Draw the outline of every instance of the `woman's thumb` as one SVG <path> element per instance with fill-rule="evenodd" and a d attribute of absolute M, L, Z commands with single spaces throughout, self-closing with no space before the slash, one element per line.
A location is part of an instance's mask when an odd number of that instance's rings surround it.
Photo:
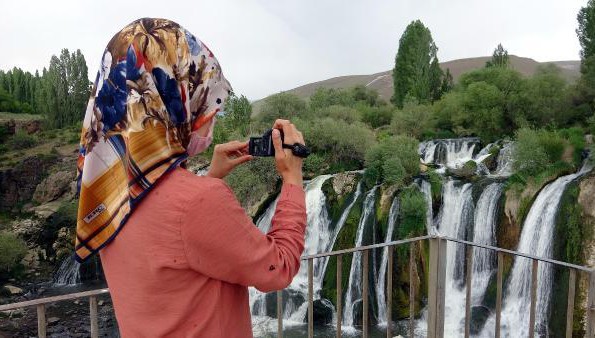
<path fill-rule="evenodd" d="M 272 133 L 272 137 L 273 143 L 275 150 L 275 157 L 284 156 L 284 154 L 282 146 L 282 141 L 280 135 L 280 133 L 278 129 L 273 129 Z"/>

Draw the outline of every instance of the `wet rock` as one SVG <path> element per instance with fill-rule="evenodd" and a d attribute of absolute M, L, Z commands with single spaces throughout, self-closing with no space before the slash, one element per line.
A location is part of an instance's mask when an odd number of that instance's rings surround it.
<path fill-rule="evenodd" d="M 70 190 L 70 185 L 74 178 L 74 171 L 60 171 L 50 175 L 46 178 L 39 184 L 37 186 L 33 195 L 33 201 L 40 204 L 46 203 L 55 200 L 61 196 L 66 192 Z"/>
<path fill-rule="evenodd" d="M 334 309 L 332 305 L 329 300 L 323 299 L 318 299 L 313 302 L 313 319 L 314 325 L 327 325 L 332 324 Z"/>
<path fill-rule="evenodd" d="M 458 168 L 449 168 L 448 171 L 449 174 L 460 178 L 469 178 L 475 175 L 475 174 L 477 170 L 477 165 L 473 160 L 466 162 L 462 167 Z"/>
<path fill-rule="evenodd" d="M 103 300 L 99 300 L 101 301 L 98 301 L 98 306 L 103 306 L 105 302 Z"/>
<path fill-rule="evenodd" d="M 55 250 L 56 257 L 64 257 L 68 255 L 68 254 L 72 252 L 72 239 L 74 236 L 74 230 L 67 227 L 63 227 L 58 230 L 57 237 L 56 241 L 52 245 L 52 249 Z"/>
<path fill-rule="evenodd" d="M 49 317 L 47 320 L 48 325 L 53 325 L 59 322 L 60 320 L 60 318 L 56 317 Z"/>
<path fill-rule="evenodd" d="M 43 220 L 47 219 L 56 213 L 62 204 L 62 202 L 60 201 L 53 201 L 48 203 L 30 208 L 29 211 L 34 212 L 36 216 Z"/>
<path fill-rule="evenodd" d="M 8 284 L 3 287 L 9 291 L 11 295 L 16 295 L 21 294 L 23 293 L 23 289 L 20 288 L 12 285 L 11 285 Z"/>
<path fill-rule="evenodd" d="M 40 261 L 47 260 L 47 255 L 46 250 L 39 247 L 33 247 L 35 248 L 29 249 L 27 253 L 21 262 L 26 268 L 31 269 L 37 269 L 40 265 Z M 34 273 L 36 271 L 30 271 Z"/>

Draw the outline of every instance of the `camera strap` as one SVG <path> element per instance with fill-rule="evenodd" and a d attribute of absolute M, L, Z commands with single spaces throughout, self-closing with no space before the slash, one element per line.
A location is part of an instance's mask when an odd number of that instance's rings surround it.
<path fill-rule="evenodd" d="M 307 158 L 310 154 L 311 152 L 308 147 L 300 143 L 295 143 L 292 145 L 287 144 L 283 143 L 282 147 L 286 149 L 290 149 L 294 155 L 303 158 Z"/>

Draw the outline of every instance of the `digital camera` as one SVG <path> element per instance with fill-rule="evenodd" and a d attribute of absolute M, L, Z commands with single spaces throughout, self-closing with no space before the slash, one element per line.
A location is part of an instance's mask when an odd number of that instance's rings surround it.
<path fill-rule="evenodd" d="M 264 133 L 262 137 L 251 137 L 249 141 L 249 154 L 253 156 L 266 157 L 270 157 L 275 155 L 275 150 L 272 139 L 272 129 L 269 129 Z M 282 144 L 284 140 L 284 135 L 282 130 L 278 130 L 280 131 Z"/>

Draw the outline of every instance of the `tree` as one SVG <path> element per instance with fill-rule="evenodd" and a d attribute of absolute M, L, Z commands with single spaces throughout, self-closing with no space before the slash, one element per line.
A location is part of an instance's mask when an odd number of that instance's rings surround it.
<path fill-rule="evenodd" d="M 307 112 L 306 103 L 303 99 L 293 94 L 281 92 L 270 96 L 265 99 L 260 110 L 259 119 L 264 122 L 272 122 L 279 118 L 288 119 L 302 115 Z"/>
<path fill-rule="evenodd" d="M 589 0 L 586 6 L 581 8 L 577 16 L 578 23 L 579 25 L 576 31 L 581 47 L 580 55 L 582 60 L 588 59 L 595 54 L 595 0 Z"/>
<path fill-rule="evenodd" d="M 448 92 L 452 90 L 454 87 L 454 80 L 449 68 L 447 68 L 446 72 L 442 80 L 441 87 L 441 94 L 443 95 Z"/>
<path fill-rule="evenodd" d="M 574 109 L 580 113 L 581 111 L 585 115 L 592 114 L 594 109 L 595 95 L 595 0 L 589 0 L 586 6 L 581 8 L 577 16 L 578 23 L 578 27 L 576 31 L 581 47 L 580 55 L 581 57 L 581 77 L 577 84 L 576 96 L 574 99 Z"/>
<path fill-rule="evenodd" d="M 239 128 L 243 126 L 247 126 L 250 122 L 252 111 L 252 107 L 248 99 L 243 95 L 237 97 L 233 92 L 225 103 L 225 109 L 226 117 L 233 128 Z"/>
<path fill-rule="evenodd" d="M 502 45 L 503 44 L 498 44 L 497 48 L 494 50 L 492 58 L 490 61 L 486 62 L 486 67 L 500 67 L 504 68 L 508 67 L 509 63 L 509 59 L 508 52 Z"/>
<path fill-rule="evenodd" d="M 432 38 L 430 30 L 424 26 L 420 19 L 410 23 L 400 39 L 398 52 L 395 59 L 395 67 L 393 71 L 394 93 L 391 101 L 399 107 L 402 107 L 406 97 L 409 96 L 422 103 L 428 102 L 433 100 L 439 90 L 440 83 L 442 76 L 442 72 L 439 68 L 437 57 L 437 48 Z"/>

